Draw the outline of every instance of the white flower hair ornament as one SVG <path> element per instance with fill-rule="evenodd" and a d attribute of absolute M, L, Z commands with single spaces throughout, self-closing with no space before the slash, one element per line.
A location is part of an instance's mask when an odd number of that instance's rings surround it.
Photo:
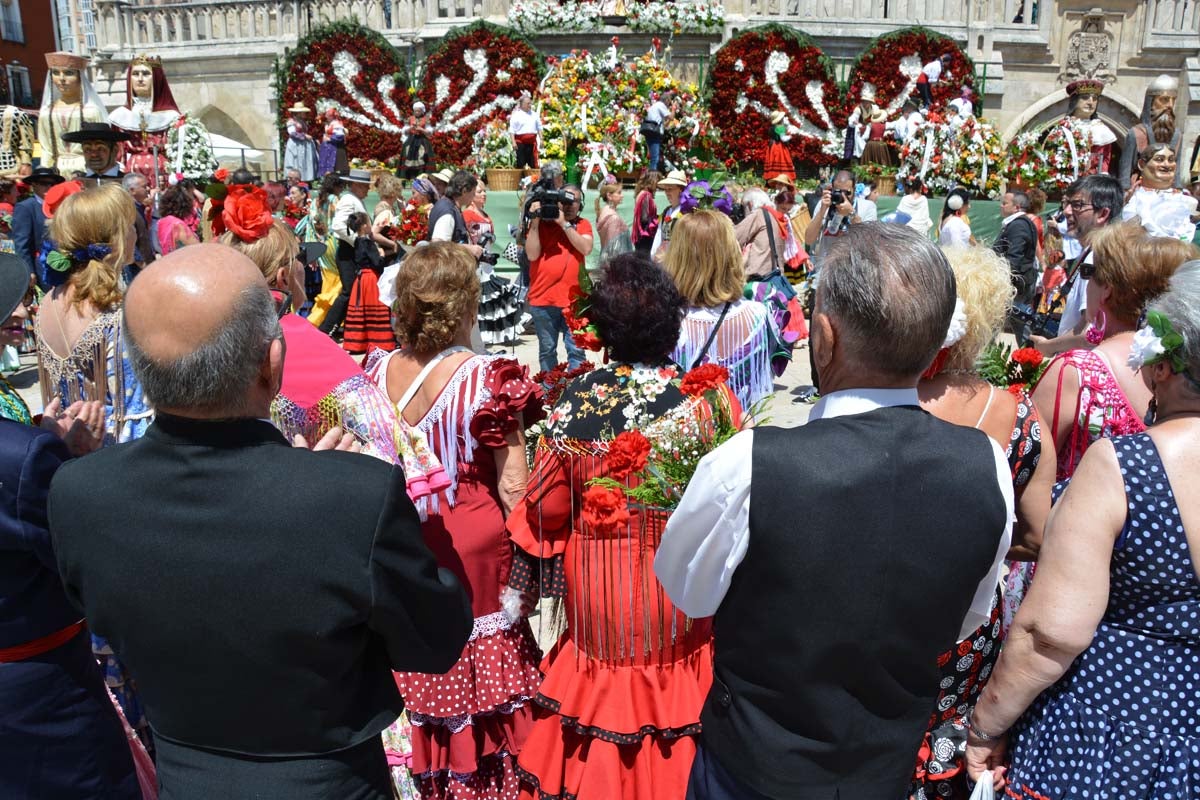
<path fill-rule="evenodd" d="M 963 206 L 963 199 L 962 195 L 956 194 L 952 194 L 946 201 L 946 205 L 953 211 L 959 211 Z"/>
<path fill-rule="evenodd" d="M 1184 343 L 1183 336 L 1174 329 L 1167 317 L 1160 312 L 1151 310 L 1147 313 L 1145 324 L 1135 333 L 1127 363 L 1134 370 L 1169 359 L 1175 373 L 1187 373 L 1188 366 L 1181 352 Z"/>
<path fill-rule="evenodd" d="M 965 306 L 961 298 L 956 298 L 954 310 L 942 347 L 944 349 L 951 347 L 961 341 L 966 334 L 968 325 L 968 319 L 965 310 Z"/>

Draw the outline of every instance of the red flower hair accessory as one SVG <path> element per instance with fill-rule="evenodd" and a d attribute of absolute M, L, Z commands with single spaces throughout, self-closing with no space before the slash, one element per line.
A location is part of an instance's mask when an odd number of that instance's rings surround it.
<path fill-rule="evenodd" d="M 238 238 L 247 243 L 259 240 L 272 228 L 274 221 L 265 190 L 260 187 L 240 184 L 230 188 L 224 201 L 221 216 L 226 229 L 233 232 Z"/>
<path fill-rule="evenodd" d="M 213 174 L 214 179 L 218 181 L 222 182 L 226 181 L 229 176 L 229 172 L 227 168 L 221 167 L 216 170 Z"/>

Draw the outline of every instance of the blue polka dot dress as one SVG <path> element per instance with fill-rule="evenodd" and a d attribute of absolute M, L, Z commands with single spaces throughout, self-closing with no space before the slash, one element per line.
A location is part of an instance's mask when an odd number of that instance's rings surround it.
<path fill-rule="evenodd" d="M 1156 798 L 1178 800 L 1200 796 L 1200 589 L 1176 501 L 1156 449 L 1147 434 L 1137 434 L 1112 439 L 1124 480 L 1128 511 L 1127 522 L 1116 543 L 1111 564 L 1109 604 L 1092 642 L 1063 677 L 1028 710 L 1014 730 L 1007 796 L 1014 798 L 1072 798 Z"/>

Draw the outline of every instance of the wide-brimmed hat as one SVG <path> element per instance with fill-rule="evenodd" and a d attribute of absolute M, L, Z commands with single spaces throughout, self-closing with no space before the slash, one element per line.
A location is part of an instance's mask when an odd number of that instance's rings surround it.
<path fill-rule="evenodd" d="M 30 287 L 30 272 L 28 267 L 22 259 L 14 254 L 0 252 L 0 324 L 7 320 L 24 298 Z"/>
<path fill-rule="evenodd" d="M 91 141 L 104 141 L 110 143 L 126 141 L 131 138 L 130 134 L 124 131 L 115 129 L 104 123 L 83 121 L 79 130 L 65 133 L 60 138 L 65 142 L 82 144 Z"/>
<path fill-rule="evenodd" d="M 31 174 L 24 179 L 25 183 L 31 184 L 36 183 L 49 183 L 53 185 L 62 183 L 65 179 L 56 169 L 52 168 L 40 166 L 32 170 Z"/>
<path fill-rule="evenodd" d="M 863 83 L 861 89 L 860 97 L 862 101 L 870 102 L 874 103 L 876 100 L 876 87 L 870 83 Z"/>
<path fill-rule="evenodd" d="M 325 253 L 327 248 L 325 243 L 317 241 L 301 243 L 298 257 L 302 264 L 306 266 L 316 263 Z"/>
<path fill-rule="evenodd" d="M 451 168 L 445 168 L 428 177 L 432 180 L 436 180 L 448 184 L 455 173 Z"/>
<path fill-rule="evenodd" d="M 84 190 L 83 185 L 78 179 L 60 183 L 49 189 L 43 199 L 42 204 L 43 215 L 47 220 L 52 219 L 58 206 L 69 196 Z"/>
<path fill-rule="evenodd" d="M 362 183 L 367 184 L 371 183 L 372 176 L 370 171 L 362 169 L 350 169 L 348 173 L 341 180 L 353 183 Z"/>
<path fill-rule="evenodd" d="M 666 177 L 659 181 L 657 185 L 659 188 L 670 186 L 687 187 L 688 181 L 686 174 L 680 170 L 671 170 Z"/>
<path fill-rule="evenodd" d="M 877 107 L 872 113 L 870 119 L 871 123 L 883 123 L 887 121 L 887 112 L 882 107 Z"/>
<path fill-rule="evenodd" d="M 766 178 L 766 182 L 770 184 L 774 183 L 783 185 L 794 190 L 794 181 L 792 177 L 789 173 L 781 172 Z"/>
<path fill-rule="evenodd" d="M 311 113 L 311 109 L 304 105 L 304 103 L 298 101 L 291 107 L 286 110 L 290 113 Z"/>

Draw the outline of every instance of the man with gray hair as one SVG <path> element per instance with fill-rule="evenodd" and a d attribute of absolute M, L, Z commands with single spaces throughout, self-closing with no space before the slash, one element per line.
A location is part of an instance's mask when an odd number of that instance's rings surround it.
<path fill-rule="evenodd" d="M 106 638 L 137 682 L 156 741 L 160 798 L 357 798 L 391 800 L 391 785 L 380 734 L 404 708 L 391 671 L 444 672 L 456 662 L 473 626 L 470 604 L 458 580 L 438 566 L 427 548 L 400 469 L 360 453 L 293 448 L 267 419 L 281 380 L 285 352 L 275 301 L 255 263 L 222 244 L 202 244 L 178 250 L 149 266 L 128 290 L 123 327 L 136 373 L 157 416 L 143 438 L 67 464 L 55 476 L 49 495 L 50 530 L 66 594 L 86 617 L 91 630 Z M 336 486 L 336 503 L 310 487 Z"/>
<path fill-rule="evenodd" d="M 152 217 L 152 193 L 147 179 L 139 173 L 133 172 L 125 175 L 122 179 L 122 186 L 133 198 L 137 214 L 135 218 L 136 241 L 134 258 L 135 266 L 139 269 L 155 258 L 155 253 L 149 233 L 149 229 Z"/>
<path fill-rule="evenodd" d="M 992 246 L 993 251 L 1007 260 L 1010 268 L 1010 279 L 1016 291 L 1013 303 L 1029 307 L 1032 303 L 1037 287 L 1038 272 L 1036 259 L 1038 240 L 1037 230 L 1029 214 L 1030 200 L 1024 191 L 1011 191 L 1004 194 L 999 205 L 1002 217 L 1001 230 Z"/>
<path fill-rule="evenodd" d="M 761 427 L 740 433 L 702 459 L 662 538 L 654 568 L 670 598 L 691 618 L 714 616 L 714 681 L 701 716 L 703 729 L 686 796 L 695 800 L 780 800 L 803 797 L 867 800 L 905 795 L 914 758 L 939 691 L 938 656 L 987 620 L 1011 532 L 1013 493 L 1009 468 L 1001 448 L 983 432 L 942 422 L 920 408 L 916 384 L 943 344 L 956 302 L 954 276 L 937 246 L 906 226 L 866 222 L 829 243 L 817 288 L 811 342 L 824 393 L 806 425 L 792 429 Z"/>

